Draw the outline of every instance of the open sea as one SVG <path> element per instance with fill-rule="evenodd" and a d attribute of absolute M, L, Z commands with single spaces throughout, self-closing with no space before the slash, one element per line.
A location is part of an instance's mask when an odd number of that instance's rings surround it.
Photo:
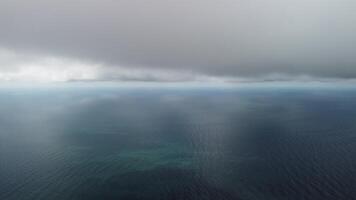
<path fill-rule="evenodd" d="M 68 86 L 62 87 L 0 87 L 0 200 L 304 200 L 347 200 L 356 199 L 356 87 L 281 87 L 275 86 L 257 87 L 165 87 Z"/>

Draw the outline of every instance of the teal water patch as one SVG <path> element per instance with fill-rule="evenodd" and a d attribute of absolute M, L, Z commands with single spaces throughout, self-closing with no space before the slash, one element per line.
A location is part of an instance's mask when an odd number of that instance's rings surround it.
<path fill-rule="evenodd" d="M 143 149 L 127 149 L 123 150 L 118 153 L 113 153 L 107 156 L 95 157 L 86 162 L 78 163 L 77 162 L 78 166 L 84 165 L 85 166 L 92 165 L 94 169 L 96 165 L 100 168 L 90 176 L 92 177 L 97 177 L 102 179 L 106 179 L 112 176 L 113 174 L 120 175 L 128 173 L 141 171 L 141 172 L 153 170 L 160 168 L 170 168 L 180 170 L 192 170 L 197 169 L 196 160 L 193 156 L 190 150 L 184 149 L 176 145 L 166 145 L 166 146 L 157 148 Z"/>
<path fill-rule="evenodd" d="M 132 170 L 142 171 L 149 170 L 162 167 L 184 169 L 194 169 L 194 159 L 193 155 L 191 155 L 190 151 L 182 149 L 172 146 L 174 147 L 168 147 L 155 149 L 131 150 L 127 150 L 122 152 L 118 155 L 113 157 L 109 157 L 108 159 L 120 163 L 133 163 Z"/>

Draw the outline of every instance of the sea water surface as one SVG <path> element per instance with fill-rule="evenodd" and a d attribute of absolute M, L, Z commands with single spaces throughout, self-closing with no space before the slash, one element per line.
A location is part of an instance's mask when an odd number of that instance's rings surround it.
<path fill-rule="evenodd" d="M 0 200 L 160 200 L 191 200 L 195 199 L 214 200 L 295 200 L 356 199 L 356 89 L 349 87 L 238 87 L 113 87 L 94 87 L 0 88 Z"/>

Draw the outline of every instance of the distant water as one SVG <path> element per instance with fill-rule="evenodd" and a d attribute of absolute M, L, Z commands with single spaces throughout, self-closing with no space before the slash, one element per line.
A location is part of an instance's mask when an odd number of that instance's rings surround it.
<path fill-rule="evenodd" d="M 147 88 L 84 87 L 76 88 L 0 89 L 0 200 L 157 200 L 161 199 L 174 200 L 207 199 L 216 200 L 232 199 L 253 200 L 297 200 L 356 199 L 356 89 L 306 88 L 289 87 L 283 88 L 189 88 Z"/>

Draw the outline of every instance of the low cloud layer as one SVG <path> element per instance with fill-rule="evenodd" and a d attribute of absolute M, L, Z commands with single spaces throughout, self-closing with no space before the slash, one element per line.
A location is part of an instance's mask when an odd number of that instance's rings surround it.
<path fill-rule="evenodd" d="M 272 0 L 268 1 L 254 0 L 223 0 L 219 1 L 205 0 L 117 0 L 55 0 L 51 1 L 39 0 L 1 0 L 0 5 L 0 80 L 43 79 L 67 81 L 72 80 L 114 80 L 171 81 L 237 79 L 255 79 L 261 77 L 313 77 L 337 79 L 356 78 L 356 2 L 351 0 Z"/>

